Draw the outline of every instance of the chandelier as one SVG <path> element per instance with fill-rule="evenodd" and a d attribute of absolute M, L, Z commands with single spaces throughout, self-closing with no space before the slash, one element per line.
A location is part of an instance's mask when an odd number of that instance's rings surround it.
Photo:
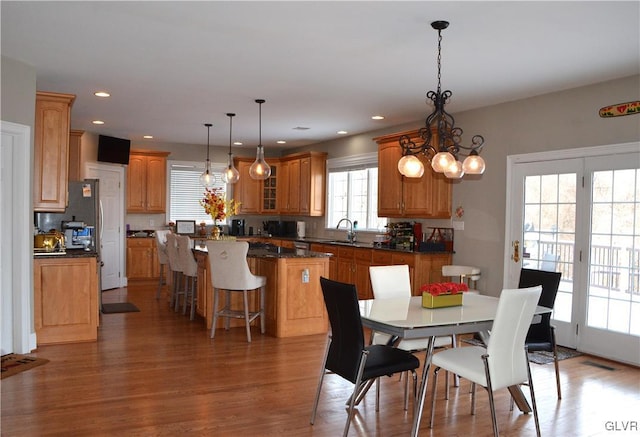
<path fill-rule="evenodd" d="M 429 160 L 434 171 L 445 174 L 446 178 L 459 179 L 466 174 L 482 174 L 485 169 L 485 161 L 478 155 L 484 143 L 484 138 L 480 135 L 473 136 L 470 146 L 464 146 L 460 144 L 463 131 L 460 127 L 455 127 L 455 121 L 452 115 L 445 111 L 445 105 L 453 94 L 450 90 L 441 91 L 441 44 L 442 38 L 441 31 L 450 26 L 448 21 L 435 21 L 431 23 L 432 28 L 438 31 L 437 82 L 437 92 L 429 91 L 426 96 L 433 102 L 434 110 L 426 119 L 425 126 L 418 131 L 419 136 L 423 140 L 422 144 L 417 144 L 407 135 L 400 136 L 399 143 L 402 149 L 402 157 L 398 163 L 398 171 L 406 177 L 415 178 L 423 177 L 424 165 L 417 155 L 422 154 Z M 465 156 L 464 162 L 460 162 L 459 156 Z M 469 151 L 463 155 L 462 150 Z"/>

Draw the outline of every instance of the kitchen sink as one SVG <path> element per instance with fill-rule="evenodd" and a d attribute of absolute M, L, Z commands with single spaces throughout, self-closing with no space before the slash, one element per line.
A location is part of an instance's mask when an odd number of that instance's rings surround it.
<path fill-rule="evenodd" d="M 356 243 L 355 242 L 351 242 L 347 240 L 331 240 L 326 242 L 327 244 L 331 244 L 348 245 L 356 245 Z"/>

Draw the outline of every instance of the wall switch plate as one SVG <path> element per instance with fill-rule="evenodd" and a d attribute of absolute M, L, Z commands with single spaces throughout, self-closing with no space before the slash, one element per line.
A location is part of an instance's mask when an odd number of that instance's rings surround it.
<path fill-rule="evenodd" d="M 453 221 L 453 226 L 454 230 L 460 230 L 460 231 L 464 230 L 464 221 Z"/>
<path fill-rule="evenodd" d="M 302 283 L 309 283 L 310 279 L 309 273 L 309 269 L 303 269 L 302 272 Z"/>

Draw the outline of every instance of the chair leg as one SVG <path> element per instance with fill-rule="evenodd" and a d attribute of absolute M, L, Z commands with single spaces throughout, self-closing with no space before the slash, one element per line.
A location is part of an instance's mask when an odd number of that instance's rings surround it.
<path fill-rule="evenodd" d="M 362 377 L 368 355 L 368 351 L 363 351 L 354 387 L 353 393 L 350 399 L 348 410 L 348 416 L 347 421 L 344 428 L 343 437 L 347 437 L 349 429 L 354 413 L 354 406 L 356 397 L 362 383 Z"/>
<path fill-rule="evenodd" d="M 551 327 L 553 346 L 553 352 L 555 371 L 556 376 L 557 396 L 558 399 L 562 399 L 561 390 L 560 377 L 558 357 L 556 337 L 555 333 L 555 329 L 553 326 Z"/>
<path fill-rule="evenodd" d="M 195 309 L 197 301 L 197 277 L 193 277 L 192 280 L 191 297 L 190 306 L 191 304 L 190 313 L 190 320 L 194 320 L 195 316 Z"/>
<path fill-rule="evenodd" d="M 266 331 L 265 309 L 266 293 L 266 286 L 262 286 L 260 292 L 260 314 L 261 328 L 261 332 L 263 335 Z"/>
<path fill-rule="evenodd" d="M 376 402 L 375 411 L 378 412 L 379 410 L 380 391 L 380 378 L 375 378 L 376 384 Z"/>
<path fill-rule="evenodd" d="M 324 376 L 326 372 L 326 362 L 328 357 L 328 353 L 331 341 L 331 336 L 329 335 L 327 340 L 327 344 L 325 349 L 325 353 L 323 358 L 323 362 L 321 367 L 318 385 L 314 402 L 312 409 L 311 419 L 310 420 L 310 424 L 313 425 L 315 420 L 317 408 L 319 401 L 319 399 L 323 382 Z"/>
<path fill-rule="evenodd" d="M 470 391 L 472 396 L 471 407 L 470 415 L 475 415 L 476 409 L 476 383 L 472 382 Z"/>
<path fill-rule="evenodd" d="M 186 316 L 187 305 L 188 307 L 188 301 L 190 297 L 190 284 L 192 280 L 192 278 L 188 276 L 185 275 L 184 285 L 183 308 L 182 314 Z"/>
<path fill-rule="evenodd" d="M 530 393 L 532 405 L 534 416 L 534 420 L 536 429 L 536 433 L 537 437 L 541 436 L 539 421 L 536 402 L 534 390 L 532 377 L 531 375 L 530 364 L 528 360 L 528 352 L 525 346 L 525 355 L 527 366 L 528 384 L 530 389 Z"/>
<path fill-rule="evenodd" d="M 214 287 L 213 296 L 213 319 L 211 329 L 210 338 L 214 338 L 217 322 L 218 318 L 219 294 L 219 289 L 215 288 Z"/>
<path fill-rule="evenodd" d="M 457 338 L 455 334 L 452 334 L 452 348 L 454 348 L 458 347 L 458 343 Z M 459 375 L 455 374 L 454 375 L 454 387 L 459 387 L 459 384 L 460 380 Z M 448 391 L 447 393 L 447 400 L 448 398 Z M 447 374 L 447 379 L 449 378 Z"/>
<path fill-rule="evenodd" d="M 247 290 L 243 290 L 243 297 L 244 313 L 245 323 L 247 336 L 247 340 L 250 344 L 251 340 L 251 335 L 249 317 L 249 312 L 248 301 Z"/>
<path fill-rule="evenodd" d="M 432 401 L 430 419 L 430 423 L 429 427 L 433 429 L 435 414 L 436 395 L 436 391 L 439 369 L 440 371 L 440 367 L 438 367 L 434 369 L 434 377 L 432 391 Z"/>
<path fill-rule="evenodd" d="M 158 288 L 156 294 L 156 300 L 159 300 L 161 296 L 161 291 L 163 283 L 164 275 L 164 264 L 160 264 L 160 274 Z"/>
<path fill-rule="evenodd" d="M 484 363 L 485 371 L 485 375 L 487 384 L 486 389 L 488 393 L 493 427 L 494 437 L 499 437 L 499 434 L 494 400 L 493 396 L 493 392 L 490 374 L 488 362 L 488 355 L 483 355 L 482 358 Z"/>
<path fill-rule="evenodd" d="M 231 308 L 230 305 L 230 291 L 226 290 L 225 291 L 225 305 L 222 310 L 228 310 Z M 230 329 L 230 321 L 229 317 L 225 317 L 224 322 L 224 327 L 225 331 Z"/>

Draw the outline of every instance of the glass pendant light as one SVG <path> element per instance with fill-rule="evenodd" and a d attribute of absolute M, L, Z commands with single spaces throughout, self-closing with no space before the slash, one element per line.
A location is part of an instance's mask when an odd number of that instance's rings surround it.
<path fill-rule="evenodd" d="M 225 114 L 229 117 L 230 123 L 229 145 L 228 160 L 228 165 L 222 174 L 222 181 L 228 184 L 233 184 L 238 181 L 240 176 L 239 171 L 235 167 L 233 162 L 231 146 L 232 146 L 232 118 L 237 114 L 231 113 Z"/>
<path fill-rule="evenodd" d="M 200 184 L 205 187 L 210 189 L 214 185 L 215 181 L 215 177 L 213 173 L 211 173 L 210 168 L 209 150 L 210 148 L 209 143 L 209 139 L 210 127 L 213 125 L 210 123 L 203 124 L 207 127 L 207 156 L 205 164 L 205 171 L 201 175 L 199 179 Z"/>
<path fill-rule="evenodd" d="M 449 166 L 453 165 L 456 161 L 455 157 L 450 153 L 446 151 L 441 151 L 434 156 L 431 163 L 434 171 L 441 173 L 445 172 L 449 167 Z"/>
<path fill-rule="evenodd" d="M 483 174 L 485 170 L 485 163 L 484 159 L 480 156 L 476 150 L 472 150 L 470 154 L 465 159 L 463 163 L 463 169 L 465 173 L 470 174 Z"/>
<path fill-rule="evenodd" d="M 444 171 L 444 175 L 448 178 L 453 179 L 459 179 L 463 177 L 464 176 L 463 163 L 457 160 L 456 160 Z"/>
<path fill-rule="evenodd" d="M 419 178 L 423 176 L 424 172 L 424 166 L 422 162 L 414 155 L 405 155 L 399 160 L 398 165 L 398 169 L 400 173 L 406 177 L 413 178 Z"/>
<path fill-rule="evenodd" d="M 263 146 L 261 142 L 261 107 L 265 100 L 263 99 L 258 99 L 254 101 L 259 104 L 259 143 L 257 147 L 256 161 L 251 165 L 249 172 L 251 178 L 257 180 L 264 180 L 268 179 L 271 173 L 271 169 L 267 162 L 265 161 L 264 156 L 264 150 Z"/>

